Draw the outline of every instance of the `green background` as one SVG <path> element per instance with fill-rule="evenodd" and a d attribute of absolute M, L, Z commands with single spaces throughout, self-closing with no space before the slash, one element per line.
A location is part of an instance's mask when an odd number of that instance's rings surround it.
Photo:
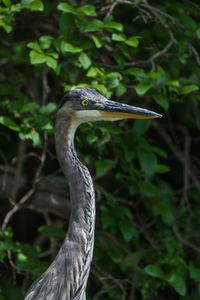
<path fill-rule="evenodd" d="M 87 300 L 107 299 L 154 300 L 182 299 L 193 300 L 200 299 L 200 171 L 199 146 L 200 113 L 199 109 L 200 61 L 200 8 L 199 1 L 149 1 L 145 0 L 87 1 L 55 1 L 25 0 L 19 1 L 1 0 L 0 5 L 0 197 L 0 219 L 2 227 L 0 234 L 0 300 L 21 299 L 32 282 L 44 271 L 55 256 L 65 235 L 70 212 L 67 184 L 56 158 L 54 143 L 54 124 L 57 107 L 64 93 L 77 86 L 93 87 L 109 99 L 150 109 L 164 115 L 160 120 L 127 120 L 114 123 L 102 122 L 84 124 L 78 130 L 75 143 L 80 158 L 88 167 L 95 183 L 97 210 L 94 257 L 87 289 Z"/>

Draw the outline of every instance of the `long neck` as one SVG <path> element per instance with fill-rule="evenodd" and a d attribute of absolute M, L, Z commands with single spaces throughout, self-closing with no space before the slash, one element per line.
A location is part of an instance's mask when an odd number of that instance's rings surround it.
<path fill-rule="evenodd" d="M 77 126 L 76 124 L 66 117 L 57 118 L 56 125 L 56 149 L 58 158 L 63 171 L 68 180 L 70 190 L 71 212 L 71 216 L 70 221 L 75 221 L 83 227 L 87 226 L 88 220 L 88 214 L 90 209 L 94 208 L 94 190 L 92 180 L 89 172 L 87 168 L 80 161 L 77 156 L 76 152 L 74 148 L 74 136 Z M 91 218 L 90 221 L 91 224 Z"/>
<path fill-rule="evenodd" d="M 80 282 L 84 280 L 85 281 L 84 288 L 86 287 L 87 279 L 89 272 L 92 259 L 94 239 L 95 206 L 95 195 L 92 180 L 88 169 L 78 160 L 74 147 L 74 136 L 77 126 L 72 120 L 71 118 L 61 114 L 57 115 L 55 136 L 56 142 L 56 147 L 57 155 L 63 171 L 68 180 L 70 190 L 71 212 L 70 220 L 66 238 L 66 242 L 74 242 L 79 245 L 81 249 L 83 265 L 79 275 L 80 276 Z M 80 259 L 75 257 L 74 256 L 73 260 Z"/>

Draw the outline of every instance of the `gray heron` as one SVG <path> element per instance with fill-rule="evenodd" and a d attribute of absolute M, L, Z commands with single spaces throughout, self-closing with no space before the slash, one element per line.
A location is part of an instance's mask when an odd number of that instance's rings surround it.
<path fill-rule="evenodd" d="M 94 241 L 95 215 L 95 196 L 92 179 L 88 170 L 81 162 L 78 158 L 74 146 L 74 137 L 77 127 L 82 123 L 90 121 L 106 120 L 113 121 L 124 119 L 148 119 L 161 117 L 161 115 L 152 111 L 108 100 L 94 89 L 86 88 L 76 88 L 65 95 L 62 100 L 57 113 L 55 131 L 55 143 L 57 155 L 59 161 L 63 172 L 67 179 L 69 184 L 71 207 L 71 212 L 67 234 L 61 247 L 55 259 L 49 267 L 31 286 L 24 300 L 86 300 L 86 287 L 92 260 Z"/>

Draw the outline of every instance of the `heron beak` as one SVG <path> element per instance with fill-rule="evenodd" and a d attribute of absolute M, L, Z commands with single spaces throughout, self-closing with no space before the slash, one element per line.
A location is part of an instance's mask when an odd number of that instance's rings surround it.
<path fill-rule="evenodd" d="M 162 115 L 149 110 L 125 104 L 122 104 L 114 101 L 108 100 L 104 100 L 106 101 L 100 101 L 95 103 L 95 109 L 96 109 L 100 112 L 102 117 L 106 120 L 114 119 L 117 120 L 130 118 L 133 119 L 145 119 L 160 118 L 163 116 Z"/>

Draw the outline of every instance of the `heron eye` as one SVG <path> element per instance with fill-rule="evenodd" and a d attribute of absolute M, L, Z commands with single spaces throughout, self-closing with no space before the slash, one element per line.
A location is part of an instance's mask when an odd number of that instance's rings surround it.
<path fill-rule="evenodd" d="M 88 100 L 84 99 L 81 101 L 82 106 L 88 106 L 89 103 Z"/>

